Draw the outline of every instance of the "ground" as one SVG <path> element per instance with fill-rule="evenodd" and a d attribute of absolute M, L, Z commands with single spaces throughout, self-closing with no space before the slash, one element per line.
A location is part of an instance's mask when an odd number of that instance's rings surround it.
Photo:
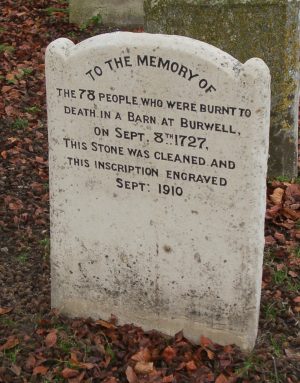
<path fill-rule="evenodd" d="M 219 346 L 202 336 L 199 346 L 191 344 L 179 333 L 173 338 L 154 332 L 146 332 L 132 325 L 117 326 L 117 318 L 112 317 L 110 322 L 92 320 L 88 318 L 76 319 L 65 318 L 50 307 L 49 223 L 47 137 L 44 72 L 44 55 L 47 44 L 59 37 L 67 37 L 78 43 L 89 36 L 109 31 L 101 26 L 99 17 L 79 28 L 67 22 L 67 2 L 40 0 L 24 2 L 20 1 L 2 0 L 0 12 L 0 86 L 3 96 L 0 100 L 0 352 L 0 382 L 102 382 L 106 383 L 127 382 L 175 382 L 179 383 L 190 382 L 255 382 L 294 383 L 299 382 L 300 372 L 300 244 L 300 186 L 297 179 L 292 182 L 284 179 L 270 180 L 268 184 L 266 223 L 266 242 L 259 333 L 253 353 L 242 353 L 235 345 Z"/>

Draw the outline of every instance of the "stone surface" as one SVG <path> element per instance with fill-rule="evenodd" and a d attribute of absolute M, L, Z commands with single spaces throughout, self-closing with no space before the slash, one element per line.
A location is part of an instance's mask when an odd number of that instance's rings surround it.
<path fill-rule="evenodd" d="M 252 59 L 242 64 L 218 48 L 185 37 L 126 33 L 119 32 L 91 38 L 75 46 L 69 39 L 58 39 L 48 46 L 46 54 L 47 98 L 48 107 L 51 227 L 52 304 L 66 314 L 108 318 L 113 312 L 121 323 L 132 322 L 147 329 L 154 328 L 173 335 L 182 328 L 186 336 L 198 342 L 201 334 L 221 343 L 236 343 L 247 350 L 253 347 L 257 331 L 264 238 L 265 184 L 267 164 L 270 98 L 270 77 L 268 67 L 259 59 Z"/>
<path fill-rule="evenodd" d="M 85 23 L 95 16 L 100 15 L 102 22 L 107 25 L 122 26 L 139 26 L 143 25 L 144 17 L 143 4 L 143 0 L 70 0 L 70 21 L 79 24 Z"/>
<path fill-rule="evenodd" d="M 290 177 L 297 176 L 297 161 L 299 82 L 299 0 L 152 0 L 145 0 L 145 9 L 146 31 L 154 33 L 162 33 L 182 35 L 205 41 L 226 51 L 242 62 L 246 62 L 250 57 L 258 57 L 264 60 L 270 68 L 272 80 L 272 98 L 270 144 L 269 176 L 275 176 L 284 175 Z"/>

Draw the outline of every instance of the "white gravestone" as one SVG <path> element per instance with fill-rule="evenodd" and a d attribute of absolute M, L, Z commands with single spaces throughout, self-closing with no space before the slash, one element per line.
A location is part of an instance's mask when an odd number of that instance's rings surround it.
<path fill-rule="evenodd" d="M 121 323 L 132 322 L 147 329 L 157 329 L 172 335 L 183 328 L 185 336 L 197 342 L 202 334 L 220 343 L 236 343 L 246 350 L 253 347 L 257 333 L 264 237 L 265 183 L 267 164 L 270 98 L 270 77 L 268 67 L 259 59 L 252 59 L 243 64 L 213 46 L 185 37 L 120 32 L 91 38 L 75 46 L 70 40 L 62 38 L 50 44 L 46 53 L 51 215 L 52 305 L 68 315 L 108 318 L 114 313 Z"/>

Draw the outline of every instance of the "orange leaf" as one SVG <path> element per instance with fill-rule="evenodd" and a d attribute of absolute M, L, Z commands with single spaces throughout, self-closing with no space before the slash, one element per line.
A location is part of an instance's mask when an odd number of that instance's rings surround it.
<path fill-rule="evenodd" d="M 68 383 L 80 383 L 84 378 L 85 374 L 84 370 L 81 374 L 73 378 L 69 378 L 68 381 Z"/>
<path fill-rule="evenodd" d="M 79 371 L 77 370 L 72 369 L 68 368 L 65 368 L 61 373 L 62 377 L 65 379 L 73 378 L 79 375 Z"/>
<path fill-rule="evenodd" d="M 14 309 L 11 307 L 0 307 L 0 315 L 3 315 L 8 313 L 12 311 Z"/>
<path fill-rule="evenodd" d="M 270 198 L 272 202 L 276 205 L 280 205 L 281 204 L 284 193 L 284 189 L 283 189 L 279 187 L 274 190 L 272 195 L 270 195 Z"/>
<path fill-rule="evenodd" d="M 215 355 L 213 354 L 215 353 L 208 349 L 204 350 L 206 351 L 207 355 L 210 360 L 213 360 Z"/>
<path fill-rule="evenodd" d="M 197 369 L 197 367 L 194 361 L 192 360 L 188 362 L 187 361 L 186 366 L 187 370 L 192 371 L 198 370 Z"/>
<path fill-rule="evenodd" d="M 134 368 L 135 372 L 139 374 L 148 374 L 154 371 L 153 362 L 145 362 L 139 361 L 141 362 L 137 362 Z"/>
<path fill-rule="evenodd" d="M 13 336 L 9 336 L 7 339 L 6 343 L 0 346 L 0 351 L 11 349 L 15 347 L 15 346 L 19 344 L 19 341 L 17 337 Z"/>
<path fill-rule="evenodd" d="M 79 362 L 78 365 L 80 368 L 87 369 L 89 370 L 94 368 L 95 366 L 95 364 L 91 363 L 87 363 Z"/>
<path fill-rule="evenodd" d="M 220 374 L 217 378 L 215 382 L 216 383 L 228 383 L 228 379 L 222 374 Z"/>
<path fill-rule="evenodd" d="M 300 303 L 300 296 L 298 296 L 292 300 L 295 302 L 296 303 Z"/>
<path fill-rule="evenodd" d="M 116 327 L 115 325 L 109 322 L 102 320 L 98 320 L 94 322 L 94 323 L 106 328 L 111 329 L 115 329 Z"/>
<path fill-rule="evenodd" d="M 164 383 L 172 383 L 174 379 L 174 376 L 172 375 L 167 375 L 169 376 L 165 376 L 162 381 Z"/>
<path fill-rule="evenodd" d="M 26 369 L 30 370 L 33 369 L 36 364 L 36 360 L 34 356 L 32 355 L 30 355 L 27 359 L 25 364 L 26 368 Z"/>
<path fill-rule="evenodd" d="M 135 373 L 132 367 L 130 366 L 128 366 L 125 373 L 126 373 L 126 376 L 129 383 L 138 383 L 137 375 Z"/>
<path fill-rule="evenodd" d="M 40 163 L 44 163 L 44 161 L 43 157 L 37 156 L 35 158 L 36 162 Z"/>
<path fill-rule="evenodd" d="M 151 353 L 148 348 L 143 348 L 145 349 L 142 349 L 132 356 L 131 359 L 138 362 L 147 362 L 151 361 Z"/>
<path fill-rule="evenodd" d="M 297 273 L 293 271 L 289 271 L 288 273 L 291 277 L 295 278 L 298 277 L 298 273 Z"/>
<path fill-rule="evenodd" d="M 52 331 L 46 336 L 45 341 L 46 347 L 50 348 L 54 346 L 55 345 L 57 341 L 57 337 L 56 330 L 54 331 Z"/>
<path fill-rule="evenodd" d="M 1 152 L 1 154 L 2 158 L 7 159 L 7 150 L 6 152 L 5 150 Z"/>
<path fill-rule="evenodd" d="M 169 346 L 167 346 L 164 350 L 162 355 L 164 359 L 167 363 L 169 363 L 173 360 L 176 355 L 176 350 L 173 348 Z"/>
<path fill-rule="evenodd" d="M 200 341 L 201 346 L 206 347 L 213 345 L 213 343 L 210 339 L 203 336 L 201 336 Z"/>
<path fill-rule="evenodd" d="M 48 369 L 48 367 L 42 365 L 35 367 L 33 370 L 33 375 L 39 375 L 37 374 L 44 375 L 47 373 Z"/>

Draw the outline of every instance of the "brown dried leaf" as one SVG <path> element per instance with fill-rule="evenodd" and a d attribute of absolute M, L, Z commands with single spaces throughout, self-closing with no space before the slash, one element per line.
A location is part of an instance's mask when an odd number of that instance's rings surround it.
<path fill-rule="evenodd" d="M 300 303 L 300 296 L 298 296 L 292 300 L 295 302 L 296 303 Z"/>
<path fill-rule="evenodd" d="M 34 356 L 32 355 L 30 355 L 27 359 L 25 363 L 25 366 L 27 370 L 30 370 L 34 368 L 36 364 L 36 360 Z"/>
<path fill-rule="evenodd" d="M 6 152 L 5 150 L 1 152 L 1 155 L 3 159 L 7 159 L 7 150 Z"/>
<path fill-rule="evenodd" d="M 8 313 L 12 311 L 14 309 L 11 307 L 0 307 L 0 315 L 3 315 Z"/>
<path fill-rule="evenodd" d="M 137 376 L 134 371 L 132 367 L 130 366 L 128 366 L 125 373 L 126 373 L 126 376 L 129 383 L 138 383 L 138 379 Z"/>
<path fill-rule="evenodd" d="M 20 376 L 21 372 L 21 367 L 15 364 L 12 364 L 11 368 L 10 368 L 12 372 L 16 373 L 15 374 L 15 375 Z"/>
<path fill-rule="evenodd" d="M 173 360 L 176 355 L 176 350 L 170 346 L 167 346 L 164 350 L 162 356 L 164 359 L 168 364 Z"/>
<path fill-rule="evenodd" d="M 55 331 L 52 331 L 46 336 L 45 341 L 46 347 L 50 348 L 54 346 L 56 344 L 57 340 L 57 333 L 56 335 L 57 330 L 53 330 Z"/>
<path fill-rule="evenodd" d="M 81 383 L 81 382 L 84 378 L 85 374 L 84 370 L 81 374 L 73 378 L 69 378 L 68 381 L 68 383 Z"/>
<path fill-rule="evenodd" d="M 193 360 L 192 360 L 186 363 L 186 369 L 190 371 L 194 371 L 197 370 L 197 366 Z"/>
<path fill-rule="evenodd" d="M 205 350 L 207 354 L 207 355 L 210 360 L 213 360 L 215 356 L 214 352 L 210 351 L 212 350 L 207 349 Z"/>
<path fill-rule="evenodd" d="M 298 277 L 298 273 L 297 273 L 293 271 L 289 271 L 288 273 L 291 277 L 296 278 Z"/>
<path fill-rule="evenodd" d="M 45 366 L 41 365 L 38 366 L 33 369 L 33 375 L 39 375 L 37 374 L 44 375 L 47 373 L 47 372 L 49 368 Z"/>
<path fill-rule="evenodd" d="M 206 347 L 213 345 L 213 343 L 210 339 L 203 336 L 201 336 L 200 341 L 201 346 Z"/>
<path fill-rule="evenodd" d="M 285 352 L 288 358 L 293 359 L 300 361 L 300 350 L 290 349 L 285 349 Z"/>
<path fill-rule="evenodd" d="M 172 375 L 167 375 L 169 376 L 165 376 L 162 381 L 164 383 L 172 383 L 174 379 L 174 376 Z"/>
<path fill-rule="evenodd" d="M 74 369 L 66 368 L 61 372 L 62 377 L 65 379 L 73 378 L 79 375 L 79 371 Z"/>
<path fill-rule="evenodd" d="M 272 195 L 270 195 L 270 198 L 272 202 L 276 205 L 280 205 L 282 202 L 283 197 L 284 193 L 284 189 L 283 189 L 279 187 L 274 190 Z"/>
<path fill-rule="evenodd" d="M 217 378 L 215 382 L 216 383 L 228 383 L 228 379 L 224 376 L 226 375 L 220 374 Z"/>
<path fill-rule="evenodd" d="M 94 322 L 95 324 L 99 325 L 108 329 L 116 329 L 116 326 L 112 323 L 108 322 L 104 320 L 98 320 Z"/>
<path fill-rule="evenodd" d="M 132 356 L 131 359 L 138 362 L 150 362 L 151 360 L 151 353 L 148 348 L 143 348 L 145 349 L 142 349 Z"/>
<path fill-rule="evenodd" d="M 19 344 L 19 341 L 17 337 L 13 336 L 9 336 L 7 339 L 6 343 L 0 346 L 0 351 L 11 349 L 15 347 L 15 346 Z"/>
<path fill-rule="evenodd" d="M 138 374 L 144 374 L 142 375 L 148 374 L 154 371 L 153 362 L 144 362 L 140 361 L 138 362 L 137 362 L 134 368 L 135 372 Z"/>

